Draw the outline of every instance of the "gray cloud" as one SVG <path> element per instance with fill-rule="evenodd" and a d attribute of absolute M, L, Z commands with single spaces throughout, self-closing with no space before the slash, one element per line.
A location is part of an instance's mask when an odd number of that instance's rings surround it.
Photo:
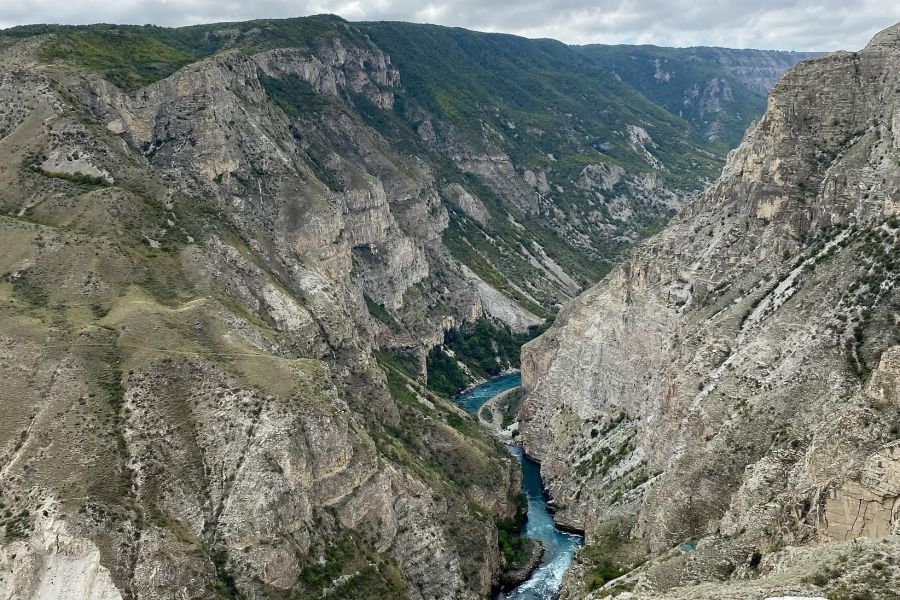
<path fill-rule="evenodd" d="M 243 0 L 0 0 L 0 28 L 29 23 L 64 23 L 79 24 L 101 22 L 143 24 L 148 23 L 169 26 L 260 18 L 276 18 L 331 12 L 350 20 L 398 20 L 435 23 L 487 31 L 500 31 L 532 37 L 550 37 L 570 43 L 648 43 L 673 46 L 703 45 L 804 50 L 860 49 L 876 31 L 900 21 L 900 3 L 883 0 L 759 0 L 753 1 L 705 0 Z"/>

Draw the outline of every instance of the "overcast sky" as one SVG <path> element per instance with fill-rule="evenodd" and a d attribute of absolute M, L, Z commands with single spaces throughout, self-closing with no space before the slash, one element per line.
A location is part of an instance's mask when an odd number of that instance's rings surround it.
<path fill-rule="evenodd" d="M 895 0 L 459 0 L 0 0 L 0 28 L 29 23 L 65 23 L 78 24 L 104 22 L 174 26 L 213 22 L 335 13 L 349 20 L 400 20 L 458 26 L 485 31 L 500 31 L 531 37 L 550 37 L 570 43 L 648 43 L 673 46 L 714 45 L 731 47 L 809 50 L 861 49 L 875 32 L 900 21 L 900 3 Z"/>

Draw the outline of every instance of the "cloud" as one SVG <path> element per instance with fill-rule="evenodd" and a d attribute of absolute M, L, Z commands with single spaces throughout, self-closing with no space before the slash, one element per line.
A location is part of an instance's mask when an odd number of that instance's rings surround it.
<path fill-rule="evenodd" d="M 257 0 L 11 0 L 0 0 L 0 27 L 32 23 L 64 23 L 79 24 L 101 22 L 176 26 L 202 23 L 334 13 L 350 20 L 399 20 L 456 26 L 485 31 L 507 32 L 530 37 L 549 37 L 569 43 L 648 43 L 672 46 L 706 45 L 803 50 L 859 49 L 878 31 L 900 20 L 900 4 L 883 0 L 758 0 L 751 2 L 718 0 Z"/>

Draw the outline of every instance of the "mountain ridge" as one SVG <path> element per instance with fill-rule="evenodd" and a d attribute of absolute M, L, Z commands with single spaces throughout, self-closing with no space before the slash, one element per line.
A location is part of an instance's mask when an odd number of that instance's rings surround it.
<path fill-rule="evenodd" d="M 325 15 L 310 18 L 196 26 L 174 29 L 134 26 L 17 27 L 13 32 L 18 38 L 49 33 L 39 54 L 42 61 L 71 63 L 99 72 L 131 89 L 224 48 L 253 53 L 287 45 L 311 57 L 333 43 L 374 49 L 374 40 L 391 51 L 404 72 L 391 94 L 390 105 L 350 88 L 335 88 L 328 94 L 344 102 L 401 153 L 425 157 L 451 211 L 443 242 L 476 286 L 489 315 L 521 331 L 554 313 L 559 303 L 598 279 L 630 244 L 659 228 L 690 193 L 712 179 L 729 145 L 704 139 L 684 120 L 648 100 L 562 43 L 534 41 L 519 37 L 432 26 L 389 23 L 353 25 L 337 17 Z M 269 92 L 282 109 L 297 115 L 286 94 L 302 104 L 315 96 L 315 90 L 287 89 L 306 82 L 294 78 L 289 85 L 271 83 Z M 334 185 L 324 157 L 317 157 L 317 176 Z M 387 319 L 402 324 L 404 319 L 387 309 Z M 158 56 L 171 57 L 169 67 Z M 116 48 L 131 48 L 127 56 Z M 557 90 L 563 80 L 569 89 Z"/>
<path fill-rule="evenodd" d="M 876 575 L 875 561 L 897 561 L 897 447 L 896 357 L 900 336 L 897 295 L 898 163 L 893 120 L 900 41 L 896 26 L 881 33 L 860 53 L 842 52 L 801 63 L 789 70 L 769 95 L 768 110 L 729 158 L 719 180 L 688 203 L 662 232 L 643 243 L 604 280 L 565 306 L 549 331 L 523 347 L 523 383 L 529 391 L 519 416 L 524 447 L 538 459 L 562 521 L 587 530 L 587 545 L 568 581 L 568 597 L 763 598 L 771 596 L 894 597 L 895 570 Z"/>

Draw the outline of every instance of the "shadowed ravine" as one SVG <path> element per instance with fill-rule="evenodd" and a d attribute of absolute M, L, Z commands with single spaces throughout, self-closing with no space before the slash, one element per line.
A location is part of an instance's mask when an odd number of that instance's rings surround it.
<path fill-rule="evenodd" d="M 523 526 L 523 536 L 543 543 L 544 552 L 540 565 L 528 580 L 507 594 L 499 594 L 498 600 L 547 600 L 557 597 L 564 573 L 571 563 L 575 549 L 583 543 L 583 537 L 561 531 L 557 528 L 547 507 L 547 498 L 544 491 L 538 463 L 529 459 L 519 447 L 508 446 L 509 453 L 518 458 L 522 469 L 522 487 L 527 499 L 527 518 Z M 475 414 L 489 399 L 521 384 L 521 375 L 517 372 L 495 378 L 458 397 L 457 403 L 469 412 Z"/>

